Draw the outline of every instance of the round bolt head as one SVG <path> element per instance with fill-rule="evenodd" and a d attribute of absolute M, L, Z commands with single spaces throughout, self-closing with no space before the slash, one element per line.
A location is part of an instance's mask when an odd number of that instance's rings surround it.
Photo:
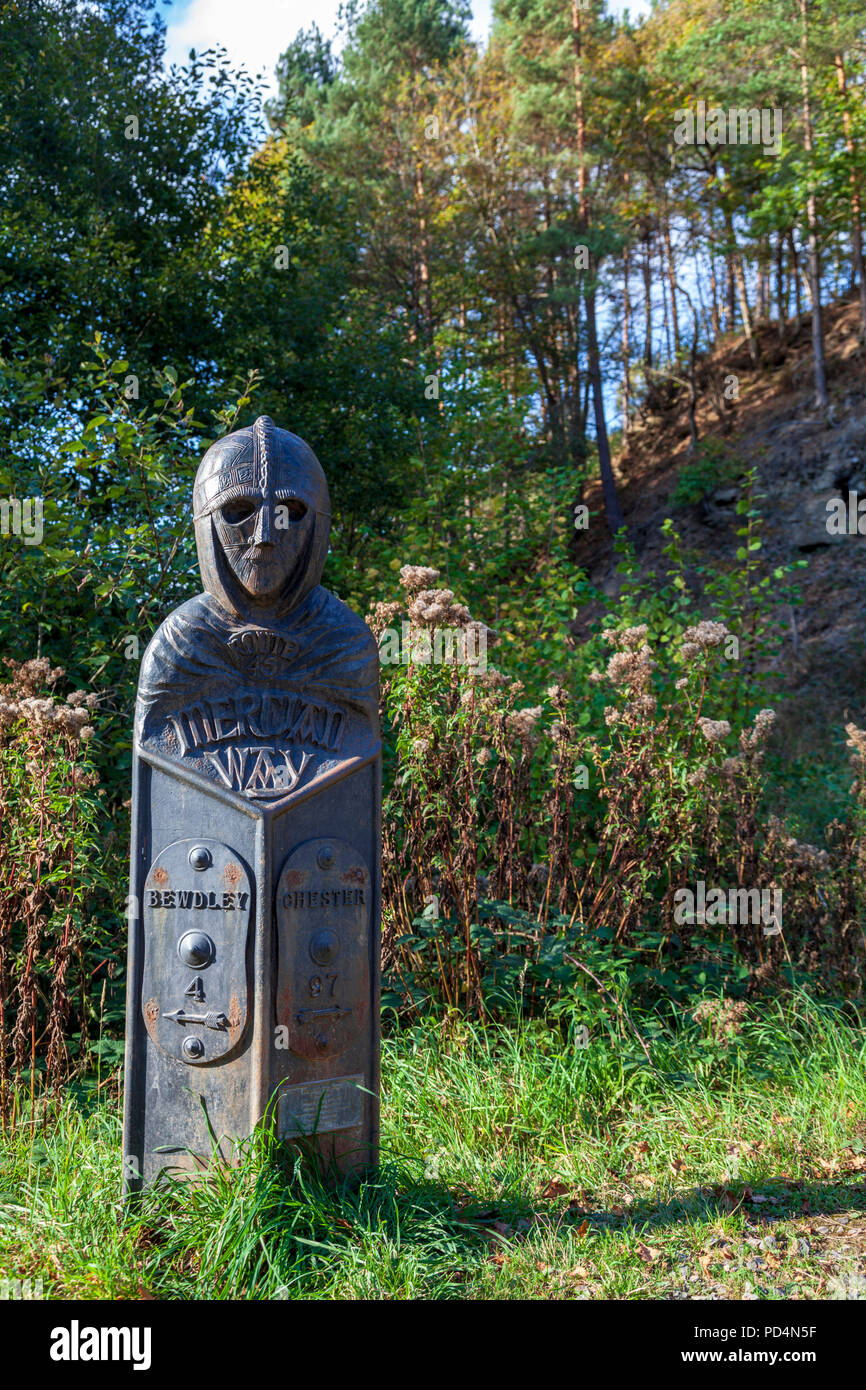
<path fill-rule="evenodd" d="M 180 960 L 186 965 L 194 969 L 202 969 L 209 965 L 215 957 L 216 951 L 214 941 L 204 932 L 196 929 L 185 932 L 179 939 L 177 949 Z"/>
<path fill-rule="evenodd" d="M 182 1052 L 185 1058 L 192 1060 L 197 1060 L 204 1056 L 204 1046 L 200 1038 L 193 1036 L 188 1036 L 183 1040 L 182 1047 Z"/>
<path fill-rule="evenodd" d="M 339 938 L 337 933 L 327 928 L 319 929 L 314 935 L 309 946 L 310 955 L 315 963 L 322 966 L 332 963 L 338 954 L 340 946 Z"/>
<path fill-rule="evenodd" d="M 199 845 L 193 847 L 190 852 L 188 857 L 190 863 L 195 870 L 200 871 L 208 869 L 212 864 L 213 860 L 211 852 L 206 846 Z"/>
<path fill-rule="evenodd" d="M 332 867 L 334 862 L 334 851 L 331 845 L 325 845 L 319 851 L 317 857 L 317 863 L 320 868 L 324 869 L 328 869 Z"/>

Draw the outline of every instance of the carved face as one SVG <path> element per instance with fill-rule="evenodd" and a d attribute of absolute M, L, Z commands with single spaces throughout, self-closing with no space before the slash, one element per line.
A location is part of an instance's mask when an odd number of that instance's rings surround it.
<path fill-rule="evenodd" d="M 217 532 L 229 565 L 246 592 L 253 598 L 273 599 L 287 587 L 299 566 L 304 566 L 315 522 L 315 513 L 298 499 L 265 497 L 252 493 L 231 497 L 216 510 L 214 518 Z"/>
<path fill-rule="evenodd" d="M 319 584 L 328 548 L 330 508 L 327 486 L 319 461 L 301 438 L 278 428 L 264 415 L 251 426 L 231 433 L 210 446 L 198 469 L 193 492 L 196 539 L 203 586 L 226 610 L 243 617 L 252 599 L 258 619 L 271 621 L 292 611 Z"/>

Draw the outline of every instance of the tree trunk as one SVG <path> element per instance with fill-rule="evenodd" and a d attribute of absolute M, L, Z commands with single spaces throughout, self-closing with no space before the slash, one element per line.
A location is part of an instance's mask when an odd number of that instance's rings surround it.
<path fill-rule="evenodd" d="M 615 534 L 626 527 L 618 499 L 613 471 L 605 417 L 595 310 L 595 290 L 594 285 L 586 297 L 586 312 L 588 347 L 588 368 L 592 386 L 593 401 L 600 472 L 606 515 L 611 532 Z"/>
<path fill-rule="evenodd" d="M 659 242 L 659 266 L 663 313 L 663 328 L 667 360 L 669 363 L 673 360 L 666 280 L 663 237 L 660 233 Z"/>
<path fill-rule="evenodd" d="M 427 348 L 431 347 L 434 339 L 429 259 L 429 247 L 426 211 L 426 193 L 424 179 L 424 166 L 421 158 L 416 158 L 414 166 L 413 189 L 418 238 L 414 270 L 418 318 L 418 334 L 420 342 Z M 410 108 L 414 117 L 415 109 L 415 87 L 413 82 L 410 99 Z"/>
<path fill-rule="evenodd" d="M 784 234 L 779 231 L 776 247 L 776 288 L 778 323 L 778 336 L 780 344 L 784 346 L 786 339 L 786 328 L 787 310 L 784 265 Z"/>
<path fill-rule="evenodd" d="M 573 68 L 573 81 L 575 97 L 576 119 L 576 132 L 578 156 L 578 203 L 581 220 L 586 225 L 588 221 L 588 214 L 586 190 L 586 127 L 583 92 L 582 69 L 582 33 L 580 0 L 571 0 L 571 22 L 574 57 Z"/>
<path fill-rule="evenodd" d="M 624 440 L 629 433 L 630 423 L 630 363 L 629 359 L 630 349 L 629 337 L 630 321 L 630 300 L 629 279 L 630 261 L 628 244 L 623 247 L 623 319 L 622 342 L 623 367 L 622 408 L 622 431 Z"/>
<path fill-rule="evenodd" d="M 673 258 L 671 243 L 669 217 L 665 208 L 663 219 L 663 227 L 664 247 L 667 265 L 671 304 L 671 320 L 673 332 L 674 356 L 678 359 L 680 351 L 680 339 L 676 293 L 677 288 L 676 271 Z"/>
<path fill-rule="evenodd" d="M 815 391 L 815 402 L 818 409 L 826 410 L 829 404 L 826 381 L 821 296 L 821 276 L 819 252 L 817 214 L 812 153 L 813 143 L 808 58 L 808 38 L 806 0 L 799 0 L 801 24 L 801 88 L 803 100 L 804 145 L 807 158 L 809 183 L 806 208 L 807 215 L 809 275 L 812 304 L 812 336 Z"/>
<path fill-rule="evenodd" d="M 760 350 L 758 341 L 754 334 L 748 300 L 746 284 L 742 258 L 739 252 L 735 252 L 733 257 L 734 267 L 734 275 L 744 330 L 751 360 L 755 367 L 760 363 Z"/>
<path fill-rule="evenodd" d="M 720 323 L 718 297 L 718 290 L 716 270 L 716 258 L 712 206 L 708 213 L 708 242 L 710 261 L 710 280 L 711 298 L 710 302 L 711 324 L 711 334 L 713 345 L 717 341 L 720 334 Z"/>
<path fill-rule="evenodd" d="M 642 266 L 644 285 L 644 301 L 645 323 L 644 351 L 643 355 L 644 365 L 647 372 L 651 371 L 653 364 L 652 335 L 652 313 L 651 290 L 652 280 L 651 261 L 650 234 L 648 230 L 644 242 L 644 254 Z"/>
<path fill-rule="evenodd" d="M 423 176 L 423 165 L 419 162 L 416 167 L 415 193 L 418 212 L 419 249 L 418 268 L 420 292 L 420 307 L 424 317 L 423 340 L 429 343 L 433 341 L 432 303 L 429 263 L 427 224 L 424 204 L 425 192 Z"/>
<path fill-rule="evenodd" d="M 847 101 L 846 75 L 841 51 L 835 54 L 835 64 L 838 89 L 843 100 L 843 120 L 846 148 L 852 160 L 851 184 L 852 188 L 851 203 L 852 224 L 851 228 L 852 274 L 859 287 L 859 296 L 861 327 L 861 338 L 866 339 L 866 270 L 864 266 L 862 223 L 862 207 L 860 189 L 854 160 L 855 148 L 851 126 L 851 116 Z"/>
<path fill-rule="evenodd" d="M 802 301 L 800 283 L 800 273 L 799 262 L 793 228 L 788 235 L 790 254 L 790 268 L 794 283 L 795 299 L 795 312 L 796 320 L 794 334 L 795 338 L 799 331 L 802 317 Z"/>
<path fill-rule="evenodd" d="M 734 290 L 739 304 L 743 327 L 752 364 L 757 366 L 760 359 L 759 346 L 755 339 L 753 332 L 742 259 L 737 247 L 732 215 L 729 208 L 725 206 L 724 213 L 728 258 L 729 282 L 728 286 L 730 325 L 732 330 L 735 320 L 735 310 L 731 297 Z"/>
<path fill-rule="evenodd" d="M 770 301 L 768 263 L 769 259 L 769 243 L 762 240 L 759 251 L 757 270 L 757 296 L 755 320 L 756 326 L 762 324 L 769 316 L 769 307 Z"/>
<path fill-rule="evenodd" d="M 625 526 L 617 495 L 613 472 L 605 416 L 596 321 L 595 298 L 595 267 L 592 256 L 589 272 L 591 279 L 586 298 L 588 373 L 591 381 L 601 480 L 606 513 L 611 532 L 615 534 Z M 582 70 L 582 33 L 580 0 L 571 0 L 571 17 L 574 60 L 573 68 L 578 164 L 578 203 L 581 226 L 585 229 L 589 223 L 589 212 L 586 175 L 586 130 Z"/>

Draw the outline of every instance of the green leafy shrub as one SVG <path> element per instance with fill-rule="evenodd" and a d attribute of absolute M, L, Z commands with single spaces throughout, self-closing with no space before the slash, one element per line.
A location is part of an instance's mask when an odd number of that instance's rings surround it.
<path fill-rule="evenodd" d="M 65 700 L 46 692 L 65 675 L 44 657 L 17 664 L 7 660 L 11 680 L 0 688 L 0 825 L 4 852 L 0 861 L 0 1118 L 8 1119 L 12 1081 L 27 1076 L 35 1089 L 38 1069 L 55 1089 L 76 1060 L 84 1063 L 93 1012 L 93 954 L 98 942 L 97 899 L 107 891 L 106 818 L 97 787 L 99 779 L 89 755 L 97 696 L 74 690 Z"/>
<path fill-rule="evenodd" d="M 388 740 L 388 787 L 384 805 L 386 1004 L 401 1013 L 436 1005 L 485 1013 L 513 1007 L 546 1013 L 571 995 L 586 957 L 631 960 L 633 984 L 680 999 L 709 988 L 739 991 L 765 980 L 783 983 L 819 969 L 847 992 L 860 990 L 861 949 L 852 930 L 856 909 L 845 864 L 859 833 L 855 824 L 835 827 L 833 842 L 821 848 L 798 842 L 777 817 L 761 818 L 765 743 L 775 717 L 772 709 L 754 707 L 761 686 L 758 662 L 744 680 L 739 635 L 720 620 L 702 619 L 685 626 L 689 600 L 674 578 L 674 604 L 663 611 L 657 645 L 646 622 L 606 629 L 583 650 L 609 655 L 588 677 L 588 693 L 554 680 L 539 704 L 526 706 L 524 681 L 452 659 L 435 662 L 436 633 L 446 627 L 467 632 L 477 626 L 449 589 L 436 589 L 437 571 L 407 565 L 401 573 L 406 599 L 378 605 L 369 620 L 379 635 L 404 612 L 404 661 L 384 666 L 383 716 Z M 681 892 L 702 880 L 708 886 L 782 893 L 785 929 L 766 931 L 766 921 L 681 921 L 676 911 Z M 754 643 L 772 643 L 768 590 L 749 573 L 718 593 L 744 606 Z M 614 611 L 618 620 L 630 601 L 621 598 Z"/>
<path fill-rule="evenodd" d="M 746 470 L 742 462 L 730 454 L 729 450 L 723 441 L 712 437 L 701 441 L 697 446 L 694 458 L 687 461 L 681 467 L 671 501 L 674 508 L 698 504 L 719 489 L 742 480 Z"/>

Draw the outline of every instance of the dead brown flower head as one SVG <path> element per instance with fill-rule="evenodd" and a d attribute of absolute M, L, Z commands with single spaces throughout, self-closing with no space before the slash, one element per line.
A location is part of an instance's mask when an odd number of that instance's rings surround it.
<path fill-rule="evenodd" d="M 399 574 L 399 581 L 409 594 L 413 594 L 420 590 L 430 586 L 440 577 L 440 572 L 433 568 L 408 564 L 401 567 Z"/>
<path fill-rule="evenodd" d="M 725 720 L 713 720 L 707 717 L 703 717 L 698 720 L 698 725 L 706 741 L 712 745 L 720 743 L 731 734 L 731 724 Z"/>

